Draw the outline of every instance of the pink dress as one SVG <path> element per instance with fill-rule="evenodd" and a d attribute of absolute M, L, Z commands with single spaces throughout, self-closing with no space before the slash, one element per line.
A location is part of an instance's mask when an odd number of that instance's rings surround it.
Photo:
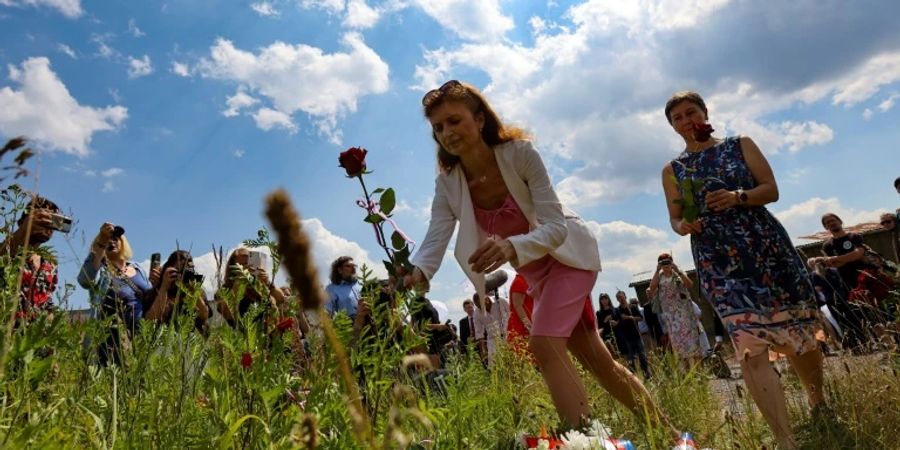
<path fill-rule="evenodd" d="M 549 254 L 516 269 L 526 280 L 530 289 L 529 293 L 534 299 L 534 307 L 532 317 L 532 336 L 569 337 L 577 324 L 595 330 L 596 326 L 590 294 L 597 277 L 597 272 L 573 268 L 558 261 Z M 476 222 L 490 236 L 505 238 L 512 236 L 526 234 L 531 230 L 527 219 L 510 193 L 500 208 L 489 210 L 474 207 Z"/>

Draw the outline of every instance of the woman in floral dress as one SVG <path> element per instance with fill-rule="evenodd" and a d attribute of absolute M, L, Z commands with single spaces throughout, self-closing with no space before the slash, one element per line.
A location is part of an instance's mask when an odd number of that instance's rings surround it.
<path fill-rule="evenodd" d="M 648 295 L 658 305 L 666 324 L 668 337 L 673 350 L 682 361 L 686 371 L 698 362 L 701 356 L 700 335 L 689 289 L 693 286 L 692 280 L 676 266 L 668 253 L 663 253 L 658 258 L 658 266 L 649 286 Z"/>
<path fill-rule="evenodd" d="M 796 445 L 789 423 L 783 390 L 778 376 L 768 360 L 768 349 L 785 354 L 805 387 L 815 414 L 821 413 L 825 401 L 823 390 L 823 357 L 813 335 L 819 326 L 813 289 L 803 263 L 782 226 L 764 205 L 778 200 L 778 188 L 769 164 L 753 140 L 747 137 L 712 138 L 706 105 L 701 96 L 693 92 L 682 92 L 674 95 L 666 104 L 665 113 L 670 124 L 685 141 L 685 150 L 663 169 L 662 178 L 672 228 L 681 235 L 690 234 L 694 260 L 698 271 L 701 292 L 712 304 L 724 323 L 736 348 L 748 389 L 773 432 L 781 449 L 794 449 Z"/>

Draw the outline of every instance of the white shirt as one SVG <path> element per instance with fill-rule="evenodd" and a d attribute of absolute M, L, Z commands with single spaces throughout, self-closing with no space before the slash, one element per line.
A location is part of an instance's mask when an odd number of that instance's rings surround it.
<path fill-rule="evenodd" d="M 474 314 L 474 338 L 478 340 L 487 338 L 488 357 L 489 364 L 493 359 L 493 355 L 499 343 L 504 341 L 506 337 L 506 329 L 509 318 L 510 308 L 508 301 L 502 298 L 498 298 L 493 301 L 490 312 L 476 308 Z"/>

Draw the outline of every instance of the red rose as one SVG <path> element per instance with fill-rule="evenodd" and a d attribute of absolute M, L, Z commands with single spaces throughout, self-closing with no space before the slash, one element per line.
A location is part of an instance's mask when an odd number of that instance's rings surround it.
<path fill-rule="evenodd" d="M 366 169 L 365 157 L 367 153 L 366 149 L 356 147 L 352 147 L 341 153 L 339 157 L 339 166 L 345 169 L 348 177 L 356 177 L 363 173 Z"/>
<path fill-rule="evenodd" d="M 250 367 L 253 363 L 253 359 L 250 353 L 246 352 L 245 351 L 242 355 L 241 360 L 241 364 L 245 369 Z"/>
<path fill-rule="evenodd" d="M 276 329 L 282 332 L 292 329 L 294 323 L 292 318 L 289 317 L 282 320 L 276 324 Z"/>
<path fill-rule="evenodd" d="M 711 125 L 707 123 L 701 124 L 694 124 L 693 134 L 694 138 L 697 142 L 705 142 L 709 140 L 712 134 L 715 130 Z"/>

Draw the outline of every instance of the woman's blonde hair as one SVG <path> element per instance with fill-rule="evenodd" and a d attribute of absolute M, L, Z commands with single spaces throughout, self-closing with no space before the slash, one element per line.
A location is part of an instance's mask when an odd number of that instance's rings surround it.
<path fill-rule="evenodd" d="M 531 139 L 529 133 L 519 127 L 506 126 L 502 123 L 498 115 L 493 109 L 479 90 L 470 84 L 453 80 L 446 83 L 440 89 L 429 92 L 423 100 L 424 116 L 429 118 L 435 109 L 446 102 L 451 101 L 461 102 L 466 105 L 473 115 L 483 112 L 485 121 L 481 134 L 482 139 L 491 147 L 514 140 L 523 139 Z M 437 144 L 437 152 L 439 167 L 445 172 L 449 172 L 459 163 L 460 159 L 446 150 L 440 143 L 436 135 L 432 131 L 432 136 Z"/>

